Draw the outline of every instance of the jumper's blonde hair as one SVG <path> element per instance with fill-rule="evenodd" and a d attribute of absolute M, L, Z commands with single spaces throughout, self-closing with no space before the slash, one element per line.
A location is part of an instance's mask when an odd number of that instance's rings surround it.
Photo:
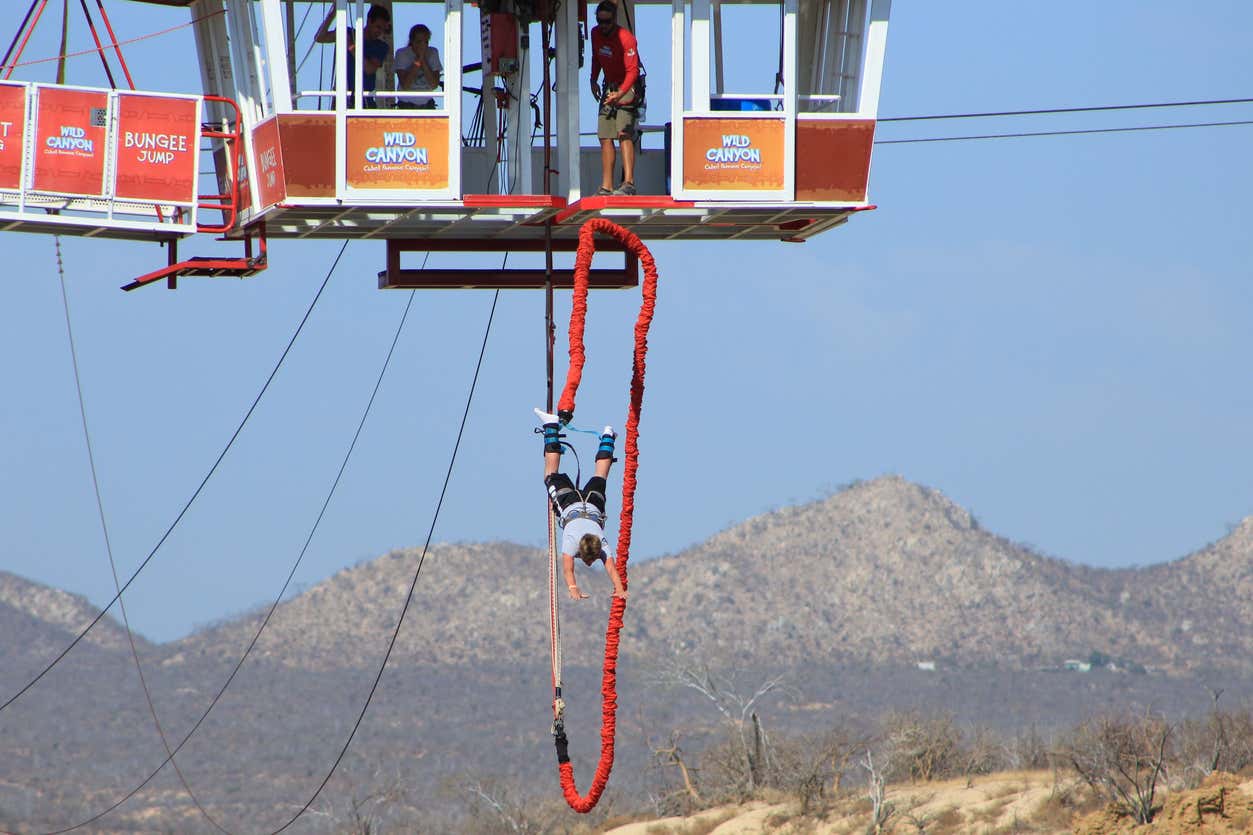
<path fill-rule="evenodd" d="M 578 549 L 580 558 L 586 561 L 590 561 L 600 558 L 602 554 L 602 543 L 600 537 L 593 533 L 587 533 L 580 538 Z"/>

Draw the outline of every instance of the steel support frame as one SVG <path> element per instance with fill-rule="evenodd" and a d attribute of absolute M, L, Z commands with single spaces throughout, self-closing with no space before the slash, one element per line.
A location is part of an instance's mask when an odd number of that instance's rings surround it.
<path fill-rule="evenodd" d="M 862 67 L 857 111 L 859 115 L 877 117 L 878 107 L 881 91 L 882 79 L 891 6 L 891 0 L 871 0 L 869 19 L 865 40 L 865 47 Z"/>
<path fill-rule="evenodd" d="M 548 242 L 543 239 L 516 240 L 470 239 L 388 239 L 385 269 L 378 273 L 379 289 L 546 289 L 549 278 L 555 289 L 569 289 L 573 287 L 573 269 L 526 268 L 510 269 L 406 269 L 401 267 L 401 254 L 407 252 L 511 252 L 544 253 Z M 618 269 L 592 269 L 589 274 L 589 288 L 594 289 L 624 289 L 637 287 L 639 278 L 638 258 L 616 241 L 602 240 L 598 242 L 598 252 L 623 252 L 623 266 Z M 551 240 L 552 252 L 575 252 L 579 241 L 574 238 Z"/>
<path fill-rule="evenodd" d="M 292 90 L 295 82 L 293 68 L 295 62 L 290 60 L 292 53 L 285 30 L 283 10 L 279 0 L 260 0 L 261 20 L 265 54 L 269 57 L 266 66 L 268 81 L 274 113 L 289 113 L 293 108 Z M 292 8 L 288 0 L 288 12 Z"/>
<path fill-rule="evenodd" d="M 556 144 L 554 163 L 557 174 L 557 194 L 564 196 L 569 204 L 581 199 L 579 97 L 582 88 L 577 57 L 583 47 L 579 29 L 577 4 L 573 3 L 561 3 L 558 9 L 554 40 L 557 54 L 555 65 L 556 128 L 555 132 Z"/>
<path fill-rule="evenodd" d="M 509 91 L 510 102 L 506 112 L 506 128 L 502 169 L 507 187 L 500 189 L 502 194 L 535 194 L 533 171 L 530 94 L 531 88 L 531 70 L 534 50 L 528 28 L 519 20 L 517 53 L 519 58 L 518 71 L 511 75 L 502 77 L 505 89 Z M 524 49 L 522 44 L 524 37 L 528 46 Z"/>

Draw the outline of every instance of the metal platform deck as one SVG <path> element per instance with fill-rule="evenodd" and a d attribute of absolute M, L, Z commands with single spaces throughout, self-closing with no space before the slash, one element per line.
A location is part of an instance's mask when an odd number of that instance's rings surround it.
<path fill-rule="evenodd" d="M 0 232 L 21 232 L 137 241 L 168 242 L 194 234 L 196 229 L 168 224 L 163 229 L 159 224 L 141 221 L 131 222 L 114 219 L 106 221 L 99 217 L 92 217 L 52 214 L 39 214 L 32 212 L 10 212 L 0 207 Z"/>
<path fill-rule="evenodd" d="M 270 238 L 348 238 L 525 241 L 542 238 L 544 224 L 552 219 L 554 239 L 575 239 L 582 223 L 593 217 L 604 217 L 624 226 L 645 240 L 802 240 L 844 223 L 854 213 L 874 208 L 870 205 L 838 206 L 755 203 L 710 203 L 675 200 L 664 196 L 591 196 L 568 204 L 561 198 L 541 196 L 501 197 L 493 195 L 467 195 L 464 201 L 428 204 L 418 208 L 399 208 L 392 206 L 346 206 L 333 202 L 279 204 L 251 221 L 264 219 Z"/>

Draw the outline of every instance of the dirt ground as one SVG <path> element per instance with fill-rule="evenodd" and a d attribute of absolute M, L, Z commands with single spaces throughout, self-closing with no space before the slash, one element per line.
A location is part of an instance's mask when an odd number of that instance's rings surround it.
<path fill-rule="evenodd" d="M 1080 835 L 1113 835 L 1117 833 L 1164 833 L 1171 835 L 1178 833 L 1253 833 L 1253 782 L 1230 774 L 1217 773 L 1208 777 L 1201 787 L 1190 791 L 1168 794 L 1164 797 L 1161 810 L 1150 825 L 1140 826 L 1109 808 L 1087 816 L 1078 821 L 1074 831 Z"/>
<path fill-rule="evenodd" d="M 894 835 L 925 833 L 929 835 L 1039 833 L 1094 835 L 1204 833 L 1253 833 L 1253 780 L 1226 774 L 1214 774 L 1197 790 L 1163 794 L 1161 809 L 1152 825 L 1140 826 L 1111 808 L 1095 808 L 1096 802 L 1087 788 L 1047 771 L 1022 771 L 948 781 L 890 786 L 886 798 L 895 810 L 882 832 Z M 607 830 L 606 835 L 749 835 L 753 833 L 794 833 L 798 835 L 863 835 L 870 821 L 870 803 L 863 798 L 843 798 L 810 815 L 801 815 L 798 802 L 760 802 L 714 808 L 694 815 L 633 823 Z"/>

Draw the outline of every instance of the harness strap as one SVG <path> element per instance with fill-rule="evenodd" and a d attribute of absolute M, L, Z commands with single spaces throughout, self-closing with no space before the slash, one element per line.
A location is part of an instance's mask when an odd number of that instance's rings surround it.
<path fill-rule="evenodd" d="M 606 519 L 605 514 L 599 511 L 587 501 L 579 504 L 573 505 L 566 509 L 563 515 L 561 523 L 563 527 L 576 519 L 587 519 L 599 524 L 603 529 Z"/>

